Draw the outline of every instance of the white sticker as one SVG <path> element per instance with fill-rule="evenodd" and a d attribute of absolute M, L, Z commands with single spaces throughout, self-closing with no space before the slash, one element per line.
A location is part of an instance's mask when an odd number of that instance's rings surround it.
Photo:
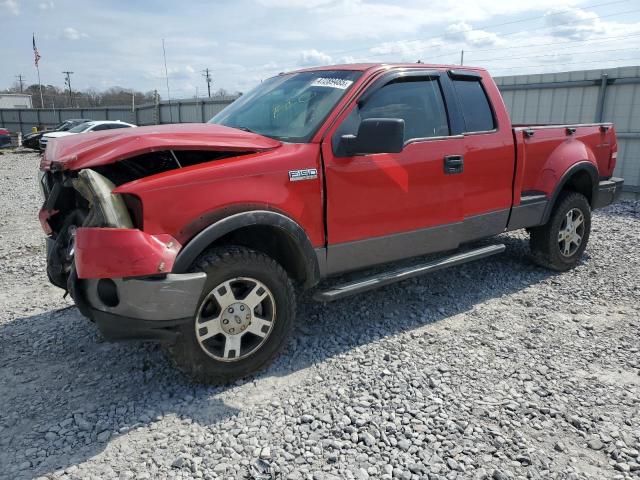
<path fill-rule="evenodd" d="M 354 81 L 344 79 L 336 78 L 327 78 L 319 77 L 312 82 L 310 86 L 323 87 L 342 89 L 347 89 Z"/>

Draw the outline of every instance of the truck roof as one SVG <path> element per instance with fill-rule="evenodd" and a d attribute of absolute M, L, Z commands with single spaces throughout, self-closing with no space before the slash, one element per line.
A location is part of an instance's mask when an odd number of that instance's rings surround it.
<path fill-rule="evenodd" d="M 479 71 L 483 71 L 486 69 L 477 67 L 456 65 L 440 64 L 410 63 L 355 63 L 351 64 L 342 64 L 322 66 L 312 67 L 294 70 L 294 71 L 288 73 L 294 73 L 310 71 L 337 70 L 368 71 L 372 69 L 395 68 L 414 68 L 437 69 L 459 69 Z"/>

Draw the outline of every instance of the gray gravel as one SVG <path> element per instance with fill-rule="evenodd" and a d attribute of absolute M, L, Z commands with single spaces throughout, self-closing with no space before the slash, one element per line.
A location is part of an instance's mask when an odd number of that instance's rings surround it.
<path fill-rule="evenodd" d="M 528 246 L 524 232 L 501 236 L 508 249 L 503 255 L 324 306 L 305 299 L 299 307 L 298 326 L 287 351 L 264 373 L 231 386 L 207 388 L 190 384 L 170 364 L 159 347 L 151 344 L 105 344 L 91 323 L 82 318 L 62 292 L 47 283 L 44 272 L 44 242 L 36 216 L 40 201 L 35 181 L 38 160 L 35 154 L 0 154 L 0 377 L 0 478 L 114 478 L 391 479 L 640 478 L 640 203 L 625 202 L 596 213 L 586 261 L 573 271 L 558 275 L 533 266 L 526 259 Z"/>

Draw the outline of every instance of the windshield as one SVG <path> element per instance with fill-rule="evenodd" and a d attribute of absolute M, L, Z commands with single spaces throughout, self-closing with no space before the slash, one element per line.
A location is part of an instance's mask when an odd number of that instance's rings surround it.
<path fill-rule="evenodd" d="M 326 70 L 280 75 L 266 80 L 249 92 L 238 99 L 212 118 L 209 122 L 246 130 L 285 141 L 294 142 L 305 142 L 309 141 L 326 117 L 350 87 L 360 76 L 362 72 L 342 70 Z"/>
<path fill-rule="evenodd" d="M 78 125 L 68 130 L 71 133 L 81 133 L 83 132 L 92 126 L 93 125 L 89 122 L 85 122 Z"/>

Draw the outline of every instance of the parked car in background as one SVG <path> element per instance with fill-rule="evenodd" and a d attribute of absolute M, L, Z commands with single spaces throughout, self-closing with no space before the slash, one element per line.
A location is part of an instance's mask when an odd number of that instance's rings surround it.
<path fill-rule="evenodd" d="M 10 133 L 7 129 L 1 128 L 0 129 L 0 148 L 3 148 L 11 146 L 11 142 Z"/>
<path fill-rule="evenodd" d="M 39 141 L 40 150 L 44 150 L 49 140 L 53 138 L 58 138 L 75 134 L 126 128 L 137 127 L 135 125 L 120 121 L 87 121 L 89 122 L 82 123 L 66 131 L 60 131 L 45 133 Z"/>
<path fill-rule="evenodd" d="M 43 130 L 25 135 L 22 142 L 23 146 L 27 148 L 36 149 L 40 149 L 39 141 L 44 134 L 56 131 L 67 131 L 76 126 L 82 123 L 93 121 L 90 119 L 68 119 L 58 125 L 50 130 Z"/>

